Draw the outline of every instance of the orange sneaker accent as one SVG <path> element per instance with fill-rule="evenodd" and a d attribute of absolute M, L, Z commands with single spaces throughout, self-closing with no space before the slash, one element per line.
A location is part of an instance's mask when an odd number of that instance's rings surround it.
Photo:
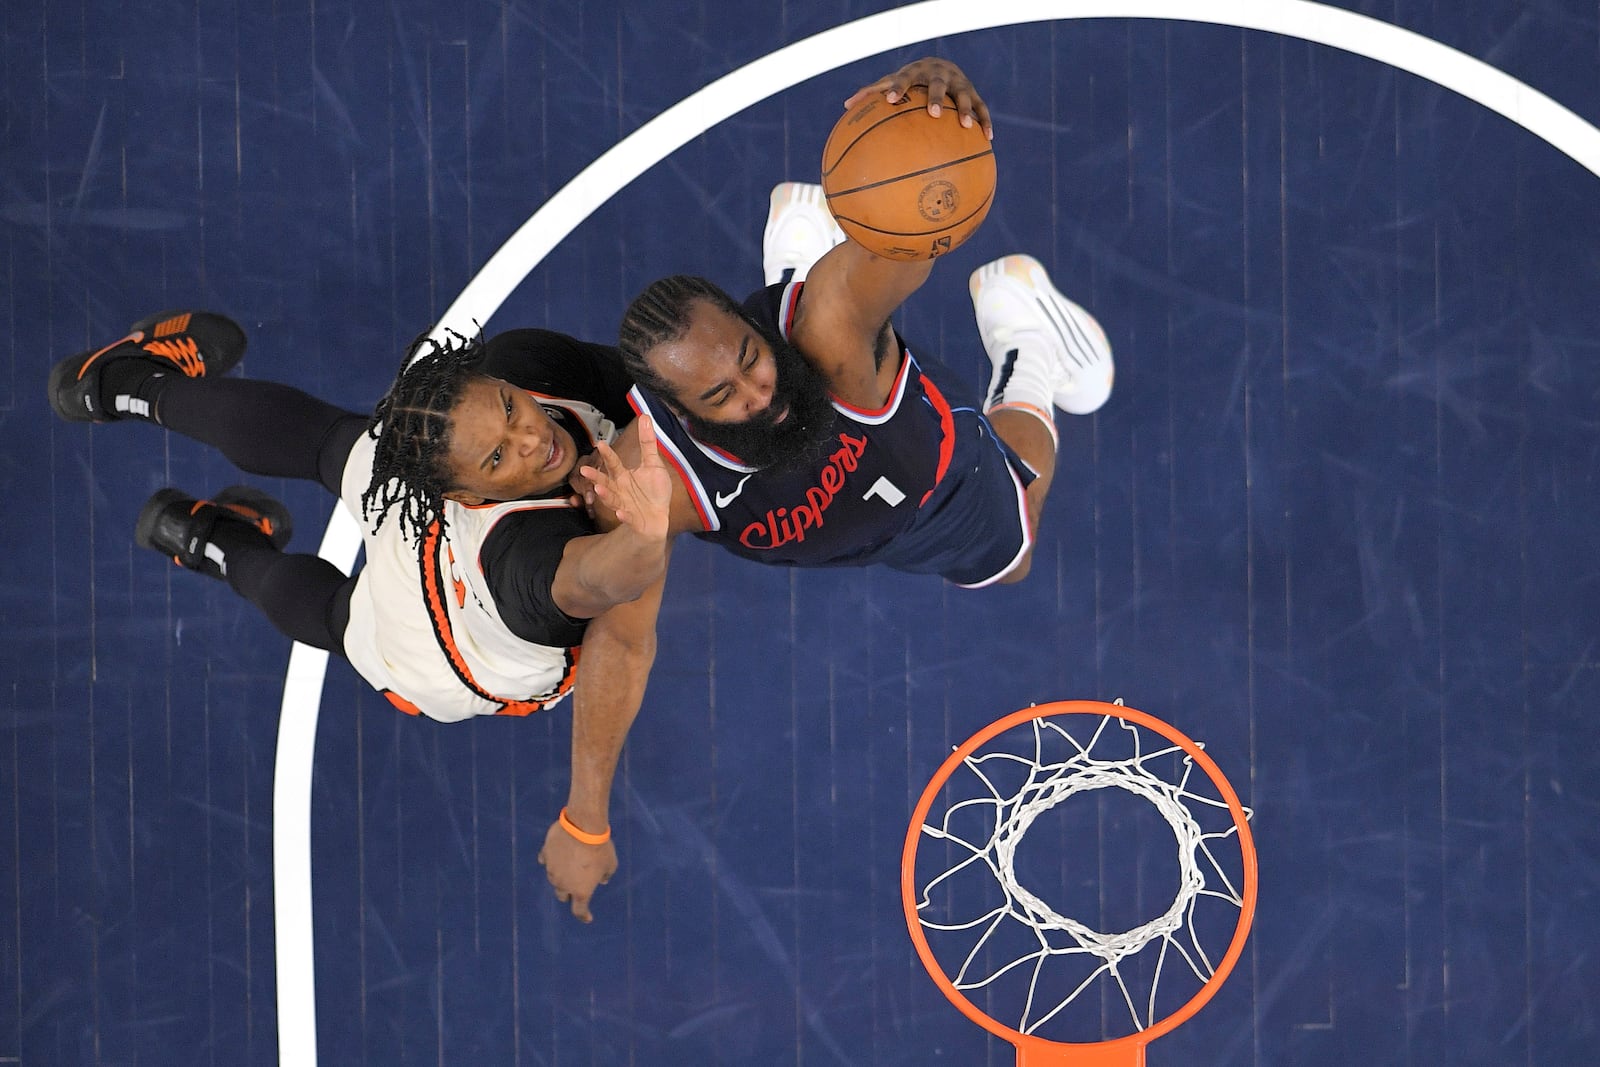
<path fill-rule="evenodd" d="M 256 509 L 240 503 L 227 503 L 220 506 L 249 522 L 271 539 L 274 529 L 271 518 Z"/>
<path fill-rule="evenodd" d="M 87 358 L 77 372 L 76 379 L 81 380 L 96 360 L 112 349 L 126 342 L 137 342 L 143 339 L 144 335 L 136 331 L 110 344 L 95 352 Z"/>
<path fill-rule="evenodd" d="M 170 360 L 182 373 L 191 378 L 203 377 L 205 372 L 204 361 L 198 352 L 197 345 L 192 337 L 184 337 L 179 339 L 165 341 L 153 340 L 143 345 L 144 350 L 150 354 Z"/>
<path fill-rule="evenodd" d="M 176 333 L 184 332 L 188 328 L 191 318 L 191 313 L 184 313 L 158 323 L 153 329 L 152 333 L 153 337 L 164 337 Z"/>

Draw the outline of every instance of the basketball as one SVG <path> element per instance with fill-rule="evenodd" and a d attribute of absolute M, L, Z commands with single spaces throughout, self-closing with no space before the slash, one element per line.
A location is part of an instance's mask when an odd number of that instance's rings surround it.
<path fill-rule="evenodd" d="M 892 105 L 879 92 L 846 112 L 833 128 L 822 154 L 822 185 L 834 217 L 847 236 L 876 255 L 893 260 L 924 260 L 942 255 L 961 245 L 978 228 L 992 204 L 997 179 L 993 150 L 979 123 L 964 128 L 950 98 L 937 119 L 927 114 L 927 86 L 912 86 Z"/>

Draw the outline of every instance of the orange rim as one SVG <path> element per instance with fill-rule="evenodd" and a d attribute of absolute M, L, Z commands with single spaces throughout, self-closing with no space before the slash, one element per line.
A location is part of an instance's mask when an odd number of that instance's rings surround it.
<path fill-rule="evenodd" d="M 1174 727 L 1153 716 L 1133 708 L 1096 701 L 1079 700 L 1055 702 L 1017 711 L 984 727 L 953 751 L 933 774 L 912 813 L 902 855 L 901 878 L 902 902 L 909 935 L 927 972 L 944 995 L 974 1023 L 1018 1047 L 1018 1065 L 1063 1062 L 1088 1065 L 1142 1064 L 1144 1047 L 1188 1020 L 1213 997 L 1233 970 L 1248 938 L 1257 899 L 1257 859 L 1247 815 L 1231 783 L 1199 745 Z M 968 756 L 1000 734 L 1032 720 L 1070 714 L 1118 718 L 1143 727 L 1177 744 L 1206 773 L 1227 805 L 1236 826 L 1243 867 L 1241 913 L 1231 943 L 1213 975 L 1182 1007 L 1145 1029 L 1109 1041 L 1080 1043 L 1058 1042 L 1030 1035 L 1001 1023 L 978 1008 L 950 980 L 932 952 L 916 910 L 915 859 L 921 831 L 937 793 Z"/>

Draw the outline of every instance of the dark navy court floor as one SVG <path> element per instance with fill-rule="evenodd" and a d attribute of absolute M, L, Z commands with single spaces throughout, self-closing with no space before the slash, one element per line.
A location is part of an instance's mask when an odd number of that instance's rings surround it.
<path fill-rule="evenodd" d="M 339 663 L 323 688 L 312 800 L 317 1046 L 322 1064 L 1005 1064 L 1012 1053 L 951 1008 L 919 967 L 900 916 L 898 854 L 913 801 L 944 753 L 982 724 L 1036 700 L 1122 698 L 1201 739 L 1254 811 L 1262 887 L 1254 936 L 1227 987 L 1194 1021 L 1150 1047 L 1150 1064 L 1587 1065 L 1600 1038 L 1600 508 L 1595 482 L 1600 442 L 1600 178 L 1531 131 L 1409 70 L 1276 33 L 1156 19 L 1064 20 L 952 34 L 826 72 L 709 128 L 602 206 L 537 266 L 484 327 L 536 324 L 609 341 L 624 302 L 660 274 L 700 272 L 737 291 L 757 285 L 768 189 L 815 175 L 823 138 L 850 91 L 908 58 L 934 51 L 962 62 L 995 110 L 1001 191 L 987 225 L 903 309 L 902 331 L 978 383 L 987 371 L 965 290 L 968 272 L 1001 253 L 1028 251 L 1107 327 L 1120 367 L 1114 397 L 1095 417 L 1061 419 L 1061 462 L 1032 578 L 1019 587 L 972 592 L 879 571 L 784 573 L 685 542 L 675 554 L 652 686 L 618 779 L 613 810 L 622 866 L 582 927 L 552 898 L 535 855 L 564 793 L 569 713 L 445 726 L 402 716 Z M 273 757 L 290 645 L 229 591 L 132 545 L 134 514 L 160 485 L 210 492 L 241 479 L 218 455 L 149 427 L 62 425 L 43 402 L 48 366 L 156 310 L 197 305 L 234 315 L 252 334 L 243 371 L 369 409 L 413 337 L 434 323 L 506 238 L 587 163 L 697 88 L 784 45 L 894 4 L 697 0 L 109 3 L 15 0 L 0 8 L 0 483 L 14 507 L 0 515 L 0 1065 L 277 1063 L 272 827 Z M 1348 0 L 1354 9 L 1485 61 L 1593 122 L 1600 119 L 1600 11 L 1576 0 Z M 332 502 L 315 486 L 263 480 L 296 514 L 295 549 L 314 552 Z"/>

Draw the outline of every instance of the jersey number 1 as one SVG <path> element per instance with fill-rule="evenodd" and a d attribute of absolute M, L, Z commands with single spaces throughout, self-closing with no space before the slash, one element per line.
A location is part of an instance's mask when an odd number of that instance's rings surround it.
<path fill-rule="evenodd" d="M 883 500 L 891 507 L 898 506 L 905 498 L 905 493 L 885 477 L 880 476 L 863 495 L 862 500 L 868 500 L 876 496 Z"/>

